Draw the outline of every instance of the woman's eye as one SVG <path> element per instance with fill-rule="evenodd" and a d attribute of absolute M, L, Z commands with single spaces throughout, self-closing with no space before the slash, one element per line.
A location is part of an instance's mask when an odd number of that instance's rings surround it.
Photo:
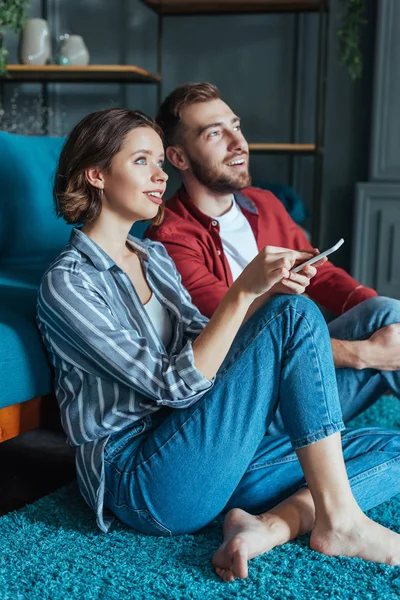
<path fill-rule="evenodd" d="M 216 137 L 219 133 L 219 131 L 217 130 L 213 130 L 215 131 L 212 131 L 209 133 L 209 137 Z"/>
<path fill-rule="evenodd" d="M 158 165 L 160 167 L 158 168 L 164 169 L 165 163 L 164 161 L 159 161 Z"/>
<path fill-rule="evenodd" d="M 139 158 L 135 161 L 135 164 L 146 164 L 146 159 L 143 157 Z"/>

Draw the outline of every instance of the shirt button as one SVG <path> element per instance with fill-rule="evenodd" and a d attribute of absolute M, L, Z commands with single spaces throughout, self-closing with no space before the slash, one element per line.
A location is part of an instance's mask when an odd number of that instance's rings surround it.
<path fill-rule="evenodd" d="M 211 222 L 212 226 L 216 227 L 218 224 L 219 223 L 215 220 L 214 220 Z"/>
<path fill-rule="evenodd" d="M 220 255 L 221 255 L 221 251 L 219 250 L 217 250 L 217 254 Z"/>

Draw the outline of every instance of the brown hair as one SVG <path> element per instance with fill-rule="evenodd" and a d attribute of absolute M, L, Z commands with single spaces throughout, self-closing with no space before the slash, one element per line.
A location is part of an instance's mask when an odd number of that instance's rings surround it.
<path fill-rule="evenodd" d="M 165 143 L 166 147 L 180 143 L 182 130 L 181 113 L 184 108 L 193 104 L 205 102 L 212 100 L 219 99 L 220 95 L 218 88 L 214 85 L 210 83 L 205 82 L 203 83 L 189 83 L 181 85 L 176 88 L 167 96 L 159 108 L 156 121 L 163 131 Z"/>
<path fill-rule="evenodd" d="M 115 108 L 92 113 L 83 118 L 71 131 L 61 152 L 55 178 L 53 192 L 56 214 L 63 217 L 68 224 L 84 224 L 92 222 L 97 219 L 101 212 L 102 206 L 102 190 L 97 189 L 88 182 L 85 175 L 85 169 L 96 166 L 101 169 L 108 169 L 115 155 L 120 151 L 123 146 L 126 135 L 132 130 L 139 127 L 152 127 L 162 138 L 162 130 L 155 122 L 140 111 Z M 155 225 L 159 225 L 162 221 L 165 207 L 161 205 L 156 216 L 151 222 Z"/>

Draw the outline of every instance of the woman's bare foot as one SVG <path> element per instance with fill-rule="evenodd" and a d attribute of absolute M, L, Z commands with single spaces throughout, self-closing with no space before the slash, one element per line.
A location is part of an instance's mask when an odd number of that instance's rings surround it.
<path fill-rule="evenodd" d="M 288 530 L 279 518 L 271 514 L 265 514 L 261 516 L 254 516 L 240 509 L 232 509 L 226 514 L 223 530 L 225 540 L 213 556 L 212 563 L 218 576 L 226 582 L 231 582 L 237 577 L 245 579 L 248 575 L 248 560 L 267 552 L 276 546 L 288 542 Z"/>
<path fill-rule="evenodd" d="M 377 563 L 383 563 L 394 566 L 400 564 L 400 535 L 380 525 L 362 514 L 347 516 L 346 521 L 327 525 L 317 520 L 311 534 L 310 544 L 311 548 L 326 555 L 336 556 L 341 555 L 360 558 Z"/>

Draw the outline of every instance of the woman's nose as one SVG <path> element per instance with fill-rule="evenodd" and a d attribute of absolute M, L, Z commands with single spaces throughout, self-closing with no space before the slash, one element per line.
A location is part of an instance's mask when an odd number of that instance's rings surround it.
<path fill-rule="evenodd" d="M 153 175 L 153 179 L 154 179 L 157 181 L 167 181 L 169 177 L 165 171 L 161 168 L 159 166 Z"/>

